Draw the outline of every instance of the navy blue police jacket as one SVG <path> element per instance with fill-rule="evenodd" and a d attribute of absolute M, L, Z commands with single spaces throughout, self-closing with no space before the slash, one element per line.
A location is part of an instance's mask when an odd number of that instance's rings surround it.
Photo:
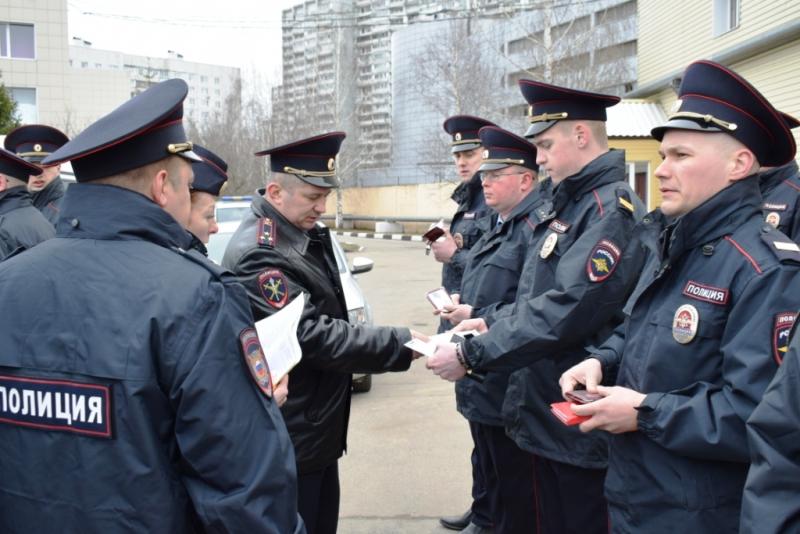
<path fill-rule="evenodd" d="M 586 357 L 585 343 L 599 336 L 606 337 L 621 320 L 621 310 L 640 273 L 642 253 L 629 247 L 633 228 L 645 210 L 638 198 L 625 181 L 624 152 L 613 150 L 599 156 L 576 174 L 567 178 L 553 188 L 552 197 L 539 208 L 541 215 L 520 281 L 514 305 L 486 317 L 489 332 L 466 341 L 463 351 L 471 365 L 479 371 L 512 370 L 503 406 L 503 415 L 507 433 L 522 449 L 553 460 L 585 468 L 605 468 L 607 461 L 607 442 L 603 434 L 583 434 L 575 427 L 564 426 L 550 411 L 549 404 L 562 400 L 558 380 L 562 372 Z"/>
<path fill-rule="evenodd" d="M 677 524 L 687 532 L 736 532 L 749 456 L 745 423 L 773 377 L 786 346 L 800 296 L 800 254 L 796 245 L 762 220 L 757 178 L 751 177 L 732 184 L 690 212 L 670 224 L 658 209 L 644 218 L 636 239 L 649 251 L 641 279 L 625 308 L 626 322 L 595 354 L 603 365 L 603 381 L 647 394 L 637 414 L 638 431 L 611 435 L 609 463 L 605 487 L 614 532 L 672 532 Z"/>
<path fill-rule="evenodd" d="M 253 312 L 257 320 L 273 314 L 302 293 L 306 293 L 306 301 L 297 332 L 303 358 L 289 373 L 289 397 L 282 410 L 296 453 L 298 473 L 305 474 L 321 470 L 335 462 L 345 451 L 350 407 L 351 373 L 375 373 L 406 370 L 410 367 L 412 352 L 402 345 L 411 339 L 409 329 L 348 324 L 347 308 L 328 229 L 321 227 L 305 232 L 286 221 L 262 196 L 263 189 L 253 200 L 251 213 L 247 214 L 231 240 L 223 258 L 223 265 L 235 273 L 247 290 Z"/>
<path fill-rule="evenodd" d="M 59 217 L 60 205 L 65 194 L 66 190 L 66 185 L 59 175 L 46 186 L 42 190 L 32 194 L 32 202 L 35 208 L 39 210 L 50 223 L 55 226 Z"/>
<path fill-rule="evenodd" d="M 800 181 L 797 162 L 793 160 L 788 164 L 762 172 L 759 176 L 760 187 L 763 200 L 761 208 L 764 220 L 776 228 L 796 242 L 800 239 Z"/>
<path fill-rule="evenodd" d="M 762 399 L 747 422 L 748 438 L 751 454 L 751 463 L 744 490 L 740 530 L 741 534 L 775 534 L 800 531 L 800 490 L 797 485 L 800 478 L 800 337 L 794 335 L 780 367 Z"/>
<path fill-rule="evenodd" d="M 0 349 L 0 533 L 52 532 L 115 533 L 257 532 L 278 534 L 306 532 L 296 508 L 296 477 L 292 447 L 279 410 L 254 382 L 242 353 L 240 335 L 253 327 L 246 294 L 234 277 L 193 252 L 184 252 L 189 236 L 171 216 L 139 193 L 110 185 L 77 184 L 66 195 L 57 237 L 0 264 L 0 301 L 4 326 Z"/>
<path fill-rule="evenodd" d="M 24 185 L 10 188 L 0 193 L 0 238 L 3 242 L 1 249 L 11 252 L 22 249 L 28 249 L 42 242 L 55 236 L 55 229 L 47 220 L 31 203 L 31 197 Z M 5 256 L 0 256 L 1 261 Z"/>
<path fill-rule="evenodd" d="M 459 205 L 451 220 L 450 231 L 459 246 L 449 262 L 444 264 L 442 270 L 442 284 L 449 293 L 459 293 L 469 250 L 478 242 L 484 230 L 477 222 L 494 212 L 487 207 L 480 180 L 480 173 L 475 173 L 469 181 L 460 183 L 450 197 Z"/>
<path fill-rule="evenodd" d="M 461 302 L 473 306 L 472 317 L 482 317 L 514 302 L 519 281 L 538 219 L 536 210 L 542 203 L 542 191 L 538 188 L 529 193 L 513 210 L 501 225 L 497 225 L 498 215 L 486 217 L 479 223 L 485 226 L 484 233 L 470 251 L 462 282 Z M 509 372 L 487 372 L 482 382 L 468 379 L 458 380 L 455 385 L 457 409 L 468 421 L 495 426 L 504 426 L 501 412 L 507 386 Z"/>

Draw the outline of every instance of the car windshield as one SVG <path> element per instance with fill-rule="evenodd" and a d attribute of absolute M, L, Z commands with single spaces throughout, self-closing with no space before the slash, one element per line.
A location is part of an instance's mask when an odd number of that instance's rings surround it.
<path fill-rule="evenodd" d="M 217 222 L 220 223 L 239 221 L 247 214 L 250 208 L 249 204 L 244 206 L 231 206 L 217 207 L 215 215 Z"/>

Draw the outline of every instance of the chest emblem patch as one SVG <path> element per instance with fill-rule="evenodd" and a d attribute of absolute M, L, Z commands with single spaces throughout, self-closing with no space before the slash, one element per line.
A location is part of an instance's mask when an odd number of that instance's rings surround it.
<path fill-rule="evenodd" d="M 601 282 L 610 277 L 618 265 L 621 253 L 620 249 L 612 241 L 605 239 L 601 239 L 595 246 L 592 251 L 587 262 L 586 268 L 589 280 L 592 282 Z"/>
<path fill-rule="evenodd" d="M 543 243 L 539 254 L 541 259 L 547 259 L 551 255 L 555 248 L 558 240 L 558 233 L 552 232 L 546 236 Z"/>
<path fill-rule="evenodd" d="M 281 271 L 276 269 L 272 269 L 260 273 L 258 277 L 258 285 L 261 293 L 266 302 L 274 308 L 279 309 L 283 308 L 288 301 L 289 294 L 287 281 L 285 277 Z"/>
<path fill-rule="evenodd" d="M 271 398 L 273 393 L 273 386 L 269 367 L 265 357 L 255 330 L 252 328 L 246 328 L 239 335 L 241 345 L 244 358 L 251 375 L 261 391 L 268 397 Z"/>
<path fill-rule="evenodd" d="M 773 211 L 766 214 L 765 221 L 774 228 L 777 228 L 780 223 L 781 218 L 778 212 Z"/>
<path fill-rule="evenodd" d="M 773 352 L 775 360 L 780 366 L 785 354 L 788 351 L 791 331 L 796 319 L 797 314 L 793 312 L 780 313 L 775 316 L 773 334 Z"/>
<path fill-rule="evenodd" d="M 729 296 L 729 290 L 724 288 L 719 288 L 689 280 L 686 284 L 682 293 L 688 297 L 714 304 L 723 305 L 727 304 Z"/>
<path fill-rule="evenodd" d="M 695 306 L 688 304 L 684 304 L 677 309 L 674 316 L 672 326 L 672 333 L 673 337 L 678 343 L 687 344 L 691 342 L 696 335 L 699 323 L 699 313 Z"/>

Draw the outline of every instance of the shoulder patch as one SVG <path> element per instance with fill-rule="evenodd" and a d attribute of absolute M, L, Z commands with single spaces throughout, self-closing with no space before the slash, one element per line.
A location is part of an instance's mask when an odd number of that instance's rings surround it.
<path fill-rule="evenodd" d="M 601 239 L 593 248 L 586 265 L 586 269 L 588 277 L 591 282 L 601 282 L 610 277 L 616 268 L 619 262 L 621 254 L 620 248 L 610 240 L 606 239 Z"/>
<path fill-rule="evenodd" d="M 800 247 L 783 234 L 774 230 L 771 226 L 767 225 L 763 230 L 761 234 L 762 240 L 767 244 L 769 248 L 781 262 L 786 261 L 790 261 L 800 263 Z"/>
<path fill-rule="evenodd" d="M 797 313 L 793 312 L 783 312 L 776 315 L 774 319 L 773 338 L 773 354 L 776 362 L 780 365 L 786 352 L 788 351 L 791 331 L 797 317 Z"/>
<path fill-rule="evenodd" d="M 266 217 L 259 219 L 257 226 L 257 243 L 262 246 L 274 247 L 276 242 L 276 230 L 272 220 Z"/>
<path fill-rule="evenodd" d="M 255 328 L 249 327 L 240 332 L 239 338 L 242 349 L 242 353 L 252 377 L 260 389 L 267 397 L 271 398 L 273 393 L 273 387 L 270 370 L 262 349 Z"/>
<path fill-rule="evenodd" d="M 279 309 L 283 308 L 288 301 L 289 294 L 288 287 L 284 274 L 279 269 L 269 269 L 259 274 L 258 279 L 258 285 L 262 296 L 268 304 L 274 308 Z"/>
<path fill-rule="evenodd" d="M 632 216 L 635 212 L 635 206 L 632 201 L 627 191 L 621 188 L 616 189 L 617 203 L 617 208 L 621 211 L 626 213 Z"/>

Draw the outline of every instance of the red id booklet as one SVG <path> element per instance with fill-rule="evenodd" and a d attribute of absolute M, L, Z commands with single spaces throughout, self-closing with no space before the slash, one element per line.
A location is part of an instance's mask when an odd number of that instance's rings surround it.
<path fill-rule="evenodd" d="M 570 408 L 571 402 L 567 401 L 551 403 L 551 412 L 563 423 L 568 426 L 576 425 L 589 419 L 589 417 L 576 415 Z"/>

